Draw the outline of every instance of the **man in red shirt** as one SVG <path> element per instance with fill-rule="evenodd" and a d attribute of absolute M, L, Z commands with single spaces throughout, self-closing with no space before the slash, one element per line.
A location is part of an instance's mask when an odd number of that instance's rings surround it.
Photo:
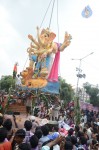
<path fill-rule="evenodd" d="M 7 130 L 6 129 L 2 127 L 1 129 L 0 127 L 0 150 L 12 150 L 11 141 L 10 143 L 7 139 L 6 141 L 7 135 Z"/>

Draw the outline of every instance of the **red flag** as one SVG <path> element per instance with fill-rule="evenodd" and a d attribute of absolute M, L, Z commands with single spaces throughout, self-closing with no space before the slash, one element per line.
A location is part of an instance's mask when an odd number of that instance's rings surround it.
<path fill-rule="evenodd" d="M 13 71 L 13 78 L 16 78 L 17 72 L 17 67 L 18 63 L 15 63 Z"/>

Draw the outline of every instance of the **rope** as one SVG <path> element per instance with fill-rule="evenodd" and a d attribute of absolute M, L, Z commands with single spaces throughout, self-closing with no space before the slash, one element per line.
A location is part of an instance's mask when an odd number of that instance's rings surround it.
<path fill-rule="evenodd" d="M 46 16 L 49 8 L 51 4 L 52 0 L 51 0 L 48 6 L 44 16 L 42 21 L 40 27 L 41 28 Z"/>
<path fill-rule="evenodd" d="M 24 65 L 23 70 L 24 70 L 26 64 L 28 59 L 28 56 Z"/>
<path fill-rule="evenodd" d="M 44 16 L 42 21 L 40 27 L 41 28 L 44 21 L 49 8 L 51 4 L 52 0 L 51 0 L 48 6 Z M 28 56 L 24 65 L 23 69 L 23 71 L 27 62 L 28 58 Z"/>
<path fill-rule="evenodd" d="M 48 6 L 42 21 L 40 27 L 41 28 L 46 16 L 52 1 L 52 0 L 51 0 Z M 50 20 L 49 25 L 49 29 L 50 27 L 52 18 L 54 6 L 55 0 L 53 0 L 53 4 L 52 9 Z M 59 31 L 58 18 L 58 0 L 57 1 L 57 19 L 58 31 L 58 42 L 59 40 Z M 28 58 L 27 59 L 23 68 L 23 71 L 27 62 Z"/>
<path fill-rule="evenodd" d="M 58 11 L 59 13 L 58 6 L 58 0 L 57 1 L 57 27 L 58 39 L 58 44 L 59 42 L 59 18 Z M 60 61 L 59 64 L 59 73 L 58 71 L 59 76 L 61 76 L 60 65 Z"/>
<path fill-rule="evenodd" d="M 54 6 L 55 0 L 53 0 L 53 3 L 51 15 L 49 25 L 49 30 L 50 28 L 52 17 Z"/>
<path fill-rule="evenodd" d="M 57 1 L 57 28 L 58 32 L 57 30 L 58 34 L 58 44 L 59 42 L 59 24 L 58 11 L 58 0 Z"/>

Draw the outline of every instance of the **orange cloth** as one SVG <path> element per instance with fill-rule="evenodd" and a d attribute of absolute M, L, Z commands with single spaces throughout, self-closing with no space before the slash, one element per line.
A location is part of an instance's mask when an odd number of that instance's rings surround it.
<path fill-rule="evenodd" d="M 8 141 L 9 142 L 5 142 L 1 144 L 0 145 L 0 150 L 12 150 L 12 147 L 10 142 Z"/>

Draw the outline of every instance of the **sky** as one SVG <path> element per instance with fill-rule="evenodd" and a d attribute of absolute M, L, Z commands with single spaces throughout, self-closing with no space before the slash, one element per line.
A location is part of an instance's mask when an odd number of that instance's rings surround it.
<path fill-rule="evenodd" d="M 82 86 L 83 83 L 88 82 L 94 85 L 99 84 L 99 40 L 99 0 L 58 0 L 55 1 L 52 17 L 51 16 L 53 1 L 52 2 L 45 17 L 44 22 L 43 20 L 45 14 L 49 4 L 51 0 L 0 0 L 0 76 L 5 75 L 11 75 L 13 71 L 13 67 L 16 61 L 19 64 L 18 69 L 18 73 L 25 69 L 28 64 L 28 59 L 27 48 L 29 47 L 30 41 L 28 38 L 28 34 L 32 34 L 36 39 L 36 27 L 38 26 L 42 28 L 47 28 L 50 23 L 50 28 L 56 35 L 55 42 L 59 42 L 62 43 L 64 39 L 65 30 L 72 35 L 72 40 L 70 46 L 65 49 L 61 54 L 59 69 L 60 76 L 67 80 L 65 81 L 75 87 L 77 84 L 77 78 L 76 73 L 77 75 L 76 67 L 79 67 L 80 61 L 71 59 L 80 59 L 88 55 L 90 56 L 85 58 L 81 61 L 81 65 L 82 73 L 86 74 L 86 78 L 79 79 L 79 86 Z M 85 18 L 81 16 L 82 10 L 88 5 L 89 5 L 93 13 L 91 17 Z M 58 12 L 57 9 L 57 1 L 58 1 Z M 95 52 L 91 55 L 88 54 Z M 50 22 L 50 17 L 51 19 L 51 25 Z M 42 20 L 43 22 L 41 27 Z"/>

